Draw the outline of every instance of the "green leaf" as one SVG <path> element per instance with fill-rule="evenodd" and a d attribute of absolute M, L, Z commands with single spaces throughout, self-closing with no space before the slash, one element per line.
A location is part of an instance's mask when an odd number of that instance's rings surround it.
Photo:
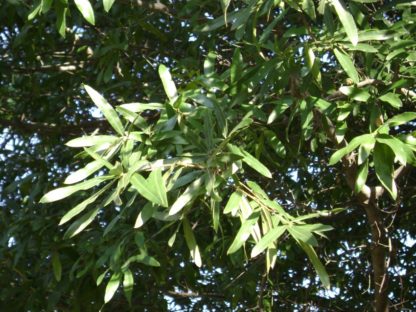
<path fill-rule="evenodd" d="M 227 254 L 231 254 L 235 252 L 240 249 L 248 238 L 249 238 L 254 227 L 257 223 L 259 217 L 259 213 L 252 213 L 242 224 L 233 241 L 231 245 L 227 251 Z"/>
<path fill-rule="evenodd" d="M 48 203 L 60 200 L 69 196 L 78 191 L 82 190 L 86 190 L 98 185 L 104 181 L 108 180 L 112 178 L 112 176 L 100 176 L 72 186 L 62 187 L 51 191 L 46 194 L 40 199 L 40 203 Z"/>
<path fill-rule="evenodd" d="M 387 120 L 384 124 L 385 125 L 391 127 L 398 126 L 406 123 L 415 119 L 416 119 L 416 113 L 414 112 L 406 112 L 401 114 L 400 114 L 393 117 Z"/>
<path fill-rule="evenodd" d="M 126 269 L 123 273 L 124 274 L 123 283 L 123 288 L 126 298 L 130 305 L 131 305 L 131 300 L 133 291 L 134 283 L 134 278 L 132 273 L 130 269 Z"/>
<path fill-rule="evenodd" d="M 74 222 L 68 229 L 65 233 L 64 235 L 64 239 L 72 238 L 73 237 L 83 231 L 94 219 L 98 213 L 99 211 L 99 207 L 92 210 L 84 215 L 79 219 Z"/>
<path fill-rule="evenodd" d="M 115 136 L 109 135 L 94 135 L 92 136 L 85 136 L 74 139 L 66 143 L 67 146 L 72 147 L 89 147 L 97 145 L 106 144 L 110 146 L 114 144 L 120 140 L 120 138 Z"/>
<path fill-rule="evenodd" d="M 297 241 L 301 241 L 310 245 L 314 246 L 318 246 L 318 243 L 313 233 L 306 228 L 302 226 L 293 225 L 289 227 L 287 227 L 287 228 L 292 237 L 296 239 Z"/>
<path fill-rule="evenodd" d="M 268 178 L 272 178 L 272 174 L 266 166 L 265 166 L 258 160 L 253 156 L 246 151 L 231 144 L 228 144 L 228 147 L 231 152 L 237 155 L 239 155 L 243 156 L 243 162 L 244 162 L 252 168 L 264 176 Z"/>
<path fill-rule="evenodd" d="M 61 219 L 59 225 L 61 225 L 67 222 L 80 213 L 84 211 L 87 206 L 92 203 L 108 189 L 113 183 L 111 182 L 107 184 L 107 185 L 103 187 L 97 192 L 96 193 L 80 203 L 65 214 Z"/>
<path fill-rule="evenodd" d="M 175 102 L 178 97 L 178 95 L 176 87 L 174 83 L 171 75 L 167 67 L 162 64 L 161 64 L 158 69 L 159 75 L 162 81 L 163 86 L 166 94 L 171 103 Z"/>
<path fill-rule="evenodd" d="M 384 144 L 377 142 L 374 149 L 374 155 L 373 157 L 376 174 L 378 178 L 381 183 L 390 194 L 394 201 L 397 197 L 397 188 L 394 179 L 393 180 L 394 169 L 393 165 L 394 161 L 394 154 L 390 147 Z"/>
<path fill-rule="evenodd" d="M 355 183 L 355 193 L 357 193 L 358 194 L 362 189 L 367 179 L 368 173 L 368 160 L 365 161 L 365 162 L 361 164 L 358 168 L 357 177 Z"/>
<path fill-rule="evenodd" d="M 350 153 L 354 150 L 360 145 L 365 144 L 371 144 L 375 142 L 375 138 L 373 134 L 365 134 L 354 138 L 347 146 L 335 152 L 331 157 L 329 163 L 329 165 L 333 165 L 339 161 L 346 155 Z"/>
<path fill-rule="evenodd" d="M 152 216 L 155 210 L 155 208 L 151 203 L 147 203 L 140 212 L 137 218 L 135 223 L 134 228 L 139 228 L 145 224 Z"/>
<path fill-rule="evenodd" d="M 380 100 L 389 104 L 393 107 L 396 108 L 401 108 L 402 106 L 402 102 L 399 95 L 394 93 L 389 92 L 379 97 L 379 101 Z"/>
<path fill-rule="evenodd" d="M 200 253 L 199 248 L 196 242 L 194 234 L 192 229 L 187 218 L 184 218 L 182 223 L 183 227 L 184 234 L 187 245 L 190 251 L 191 256 L 196 266 L 200 267 L 202 266 L 202 262 Z"/>
<path fill-rule="evenodd" d="M 92 174 L 104 166 L 101 162 L 94 160 L 86 165 L 85 167 L 78 170 L 72 173 L 65 179 L 64 184 L 72 184 L 77 183 L 85 179 Z"/>
<path fill-rule="evenodd" d="M 112 299 L 120 284 L 121 280 L 121 275 L 120 273 L 116 273 L 112 275 L 108 283 L 107 284 L 105 291 L 104 300 L 105 303 L 107 303 Z"/>
<path fill-rule="evenodd" d="M 362 89 L 350 86 L 343 86 L 338 89 L 342 92 L 342 93 L 357 101 L 363 102 L 367 102 L 371 95 L 370 94 L 370 93 L 365 90 L 362 90 Z"/>
<path fill-rule="evenodd" d="M 329 277 L 324 266 L 320 260 L 319 259 L 313 247 L 301 241 L 299 241 L 299 243 L 302 248 L 305 252 L 312 263 L 323 285 L 326 289 L 330 289 L 330 284 Z"/>
<path fill-rule="evenodd" d="M 147 180 L 139 174 L 135 173 L 132 177 L 130 181 L 134 188 L 136 188 L 141 195 L 145 198 L 154 203 L 160 205 L 164 207 L 168 207 L 167 193 L 165 184 L 160 169 L 156 169 L 151 172 Z"/>
<path fill-rule="evenodd" d="M 237 192 L 232 193 L 223 211 L 224 214 L 227 214 L 235 210 L 237 210 L 242 199 L 242 195 L 240 192 L 236 191 Z"/>
<path fill-rule="evenodd" d="M 390 135 L 384 134 L 378 134 L 376 138 L 377 142 L 379 142 L 388 145 L 391 149 L 395 155 L 395 157 L 402 165 L 406 165 L 407 161 L 407 154 L 404 148 L 405 148 L 405 144 L 403 142 L 396 138 Z"/>
<path fill-rule="evenodd" d="M 314 20 L 316 19 L 315 7 L 314 2 L 313 0 L 302 0 L 302 8 L 311 19 Z"/>
<path fill-rule="evenodd" d="M 279 226 L 277 227 L 272 229 L 264 236 L 259 241 L 252 250 L 251 253 L 251 258 L 253 258 L 260 254 L 263 250 L 272 245 L 272 243 L 276 241 L 286 230 L 286 226 Z"/>
<path fill-rule="evenodd" d="M 204 74 L 207 76 L 213 75 L 215 72 L 215 63 L 217 58 L 217 54 L 215 52 L 211 51 L 210 51 L 207 56 L 204 62 L 203 66 L 204 70 Z"/>
<path fill-rule="evenodd" d="M 28 21 L 30 21 L 34 19 L 41 11 L 42 6 L 42 2 L 39 0 L 35 5 L 35 6 L 29 14 L 28 17 Z"/>
<path fill-rule="evenodd" d="M 86 20 L 90 23 L 90 24 L 95 25 L 95 18 L 93 9 L 89 0 L 74 0 L 75 3 L 78 9 Z"/>
<path fill-rule="evenodd" d="M 56 281 L 58 282 L 61 280 L 62 272 L 62 267 L 59 255 L 57 252 L 54 252 L 51 257 L 52 265 L 53 270 Z"/>
<path fill-rule="evenodd" d="M 87 92 L 95 104 L 103 114 L 115 131 L 121 135 L 124 135 L 124 128 L 121 121 L 116 112 L 114 108 L 107 102 L 103 96 L 102 96 L 95 90 L 89 86 L 88 85 L 84 85 L 84 87 Z"/>
<path fill-rule="evenodd" d="M 354 83 L 358 83 L 360 81 L 359 78 L 358 73 L 349 55 L 341 51 L 337 48 L 334 48 L 334 53 L 336 57 L 340 64 L 347 74 L 353 81 Z"/>
<path fill-rule="evenodd" d="M 104 11 L 105 10 L 107 12 L 109 12 L 111 8 L 115 1 L 116 0 L 103 0 Z"/>
<path fill-rule="evenodd" d="M 205 180 L 205 174 L 197 179 L 186 189 L 182 195 L 180 195 L 172 206 L 169 211 L 169 215 L 174 215 L 178 213 L 180 211 L 190 202 L 202 193 L 204 192 L 202 186 Z"/>
<path fill-rule="evenodd" d="M 127 268 L 131 262 L 136 262 L 141 263 L 147 266 L 156 267 L 160 267 L 160 263 L 153 257 L 150 256 L 145 253 L 141 253 L 141 254 L 130 257 L 123 265 L 122 268 L 123 270 Z"/>
<path fill-rule="evenodd" d="M 347 10 L 345 5 L 343 1 L 341 0 L 332 0 L 331 2 L 334 7 L 339 19 L 340 20 L 349 39 L 354 46 L 358 43 L 358 31 L 353 17 L 349 11 Z"/>
<path fill-rule="evenodd" d="M 58 1 L 59 4 L 56 7 L 56 16 L 57 14 L 56 26 L 60 35 L 64 38 L 65 38 L 66 32 L 66 16 L 68 12 L 68 8 L 67 7 L 63 5 Z"/>
<path fill-rule="evenodd" d="M 47 13 L 50 9 L 51 6 L 53 2 L 53 0 L 41 0 L 42 7 L 41 10 L 42 14 L 43 14 Z"/>

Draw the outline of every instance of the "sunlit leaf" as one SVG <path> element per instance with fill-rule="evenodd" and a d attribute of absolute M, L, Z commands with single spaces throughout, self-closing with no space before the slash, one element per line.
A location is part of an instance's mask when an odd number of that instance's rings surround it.
<path fill-rule="evenodd" d="M 89 86 L 88 85 L 84 85 L 84 87 L 87 92 L 95 104 L 103 114 L 106 118 L 115 131 L 121 135 L 125 134 L 124 133 L 124 128 L 121 121 L 116 112 L 114 108 L 106 101 L 104 97 L 95 90 Z"/>
<path fill-rule="evenodd" d="M 94 11 L 92 6 L 89 0 L 74 0 L 75 3 L 78 9 L 86 20 L 90 23 L 90 24 L 95 25 L 95 20 Z"/>
<path fill-rule="evenodd" d="M 332 0 L 331 2 L 334 7 L 339 19 L 340 20 L 349 39 L 354 46 L 358 43 L 358 31 L 355 23 L 354 18 L 351 14 L 347 9 L 343 1 L 341 0 Z"/>
<path fill-rule="evenodd" d="M 119 273 L 114 273 L 107 284 L 105 291 L 104 300 L 105 303 L 108 303 L 113 297 L 115 293 L 119 287 L 121 280 L 121 274 Z"/>

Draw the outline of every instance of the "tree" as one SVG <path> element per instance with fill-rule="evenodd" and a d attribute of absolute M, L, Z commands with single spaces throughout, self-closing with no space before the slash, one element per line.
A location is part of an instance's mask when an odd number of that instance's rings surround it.
<path fill-rule="evenodd" d="M 183 1 L 46 0 L 34 1 L 8 0 L 2 7 L 0 82 L 1 113 L 0 186 L 1 224 L 0 307 L 2 311 L 94 311 L 103 310 L 137 311 L 192 310 L 196 311 L 249 310 L 379 311 L 416 309 L 414 285 L 414 221 L 416 147 L 415 76 L 416 51 L 414 1 L 339 0 Z"/>

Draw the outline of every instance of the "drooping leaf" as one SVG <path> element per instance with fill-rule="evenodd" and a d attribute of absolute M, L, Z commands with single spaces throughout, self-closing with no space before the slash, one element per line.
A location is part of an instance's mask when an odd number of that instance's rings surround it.
<path fill-rule="evenodd" d="M 147 180 L 142 176 L 140 174 L 136 173 L 131 177 L 130 181 L 133 187 L 137 189 L 137 190 L 143 197 L 156 204 L 166 207 L 168 206 L 167 198 L 166 189 L 161 173 L 161 169 L 157 169 L 152 171 Z"/>
<path fill-rule="evenodd" d="M 200 267 L 202 266 L 202 262 L 200 253 L 199 248 L 195 239 L 195 237 L 192 229 L 187 218 L 184 218 L 182 223 L 183 227 L 184 234 L 186 242 L 190 251 L 191 256 L 196 266 Z"/>
<path fill-rule="evenodd" d="M 130 305 L 131 305 L 131 300 L 133 291 L 134 283 L 134 278 L 132 273 L 130 269 L 126 269 L 123 273 L 124 276 L 123 281 L 123 287 L 124 293 Z"/>
<path fill-rule="evenodd" d="M 256 225 L 259 218 L 259 214 L 257 213 L 253 213 L 245 220 L 243 222 L 233 241 L 231 245 L 227 251 L 227 254 L 231 254 L 239 250 L 250 236 L 253 228 Z"/>
<path fill-rule="evenodd" d="M 354 83 L 358 83 L 360 81 L 359 78 L 358 73 L 351 59 L 348 55 L 337 48 L 334 48 L 334 53 L 336 57 L 340 64 L 347 74 L 353 81 Z"/>
<path fill-rule="evenodd" d="M 390 147 L 387 145 L 377 142 L 374 149 L 374 157 L 373 157 L 376 174 L 378 178 L 381 183 L 390 194 L 394 201 L 397 197 L 397 188 L 393 177 L 394 171 L 393 162 L 394 164 L 394 154 Z"/>
<path fill-rule="evenodd" d="M 298 241 L 301 241 L 309 245 L 316 246 L 318 246 L 318 243 L 315 237 L 311 231 L 304 227 L 299 225 L 293 225 L 288 227 L 287 228 L 287 229 L 293 238 L 294 238 Z"/>
<path fill-rule="evenodd" d="M 330 282 L 328 274 L 324 266 L 320 260 L 319 260 L 318 256 L 313 248 L 313 247 L 302 241 L 299 241 L 299 243 L 302 248 L 305 252 L 312 263 L 323 285 L 326 289 L 330 289 Z"/>
<path fill-rule="evenodd" d="M 74 0 L 75 3 L 78 9 L 86 20 L 90 23 L 90 24 L 95 25 L 95 20 L 94 11 L 92 6 L 89 0 Z"/>
<path fill-rule="evenodd" d="M 59 253 L 58 252 L 54 252 L 51 257 L 52 265 L 53 270 L 56 281 L 58 282 L 61 280 L 62 272 L 62 265 L 60 259 Z"/>
<path fill-rule="evenodd" d="M 104 300 L 105 303 L 108 303 L 113 297 L 115 293 L 119 287 L 121 280 L 121 274 L 119 273 L 114 273 L 107 284 L 105 291 Z"/>
<path fill-rule="evenodd" d="M 362 189 L 367 179 L 368 173 L 368 160 L 365 161 L 365 162 L 361 164 L 358 168 L 357 175 L 355 183 L 355 193 L 357 193 L 358 194 Z"/>
<path fill-rule="evenodd" d="M 334 7 L 339 19 L 340 20 L 349 39 L 354 46 L 358 43 L 358 31 L 353 17 L 346 7 L 343 1 L 341 0 L 332 0 L 331 2 Z"/>

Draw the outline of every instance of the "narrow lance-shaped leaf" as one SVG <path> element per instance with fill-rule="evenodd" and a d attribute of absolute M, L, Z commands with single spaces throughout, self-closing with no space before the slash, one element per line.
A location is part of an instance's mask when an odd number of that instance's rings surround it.
<path fill-rule="evenodd" d="M 90 24 L 95 25 L 95 18 L 93 9 L 91 3 L 90 4 L 89 0 L 74 0 L 75 3 L 78 9 L 86 20 L 90 23 Z"/>
<path fill-rule="evenodd" d="M 273 228 L 264 236 L 259 241 L 252 250 L 251 253 L 251 257 L 253 258 L 260 254 L 265 249 L 271 245 L 274 242 L 286 231 L 286 227 L 284 226 L 279 226 L 275 228 Z"/>
<path fill-rule="evenodd" d="M 62 271 L 62 267 L 59 255 L 57 252 L 54 252 L 51 258 L 53 270 L 56 281 L 58 281 L 58 283 L 61 279 Z"/>
<path fill-rule="evenodd" d="M 152 216 L 154 211 L 155 211 L 155 207 L 150 203 L 147 203 L 140 212 L 137 218 L 135 223 L 134 228 L 138 228 L 144 225 Z"/>
<path fill-rule="evenodd" d="M 161 169 L 156 169 L 151 172 L 147 180 L 148 180 L 149 188 L 154 191 L 155 194 L 158 199 L 160 205 L 164 207 L 167 207 L 168 205 L 167 192 L 164 180 L 163 181 L 162 173 Z"/>
<path fill-rule="evenodd" d="M 150 176 L 148 180 L 139 174 L 135 173 L 130 180 L 132 185 L 143 197 L 147 199 L 153 203 L 166 207 L 168 206 L 167 202 L 166 191 L 163 180 L 160 176 L 161 185 L 155 186 L 155 181 L 160 179 L 156 177 L 152 177 L 152 182 L 149 182 Z M 157 171 L 154 175 L 158 175 Z M 159 176 L 161 174 L 159 169 Z M 160 188 L 160 190 L 157 189 Z"/>
<path fill-rule="evenodd" d="M 313 247 L 301 241 L 299 241 L 299 243 L 302 248 L 305 252 L 312 263 L 323 285 L 326 289 L 330 289 L 330 282 L 328 274 L 324 266 L 320 260 L 319 259 Z"/>
<path fill-rule="evenodd" d="M 94 194 L 77 205 L 65 214 L 61 219 L 59 225 L 61 225 L 67 222 L 80 213 L 84 211 L 87 206 L 92 203 L 108 189 L 113 183 L 111 182 L 106 185 L 106 186 L 102 187 L 99 191 Z"/>
<path fill-rule="evenodd" d="M 123 286 L 124 293 L 129 303 L 130 305 L 131 303 L 131 299 L 133 291 L 134 283 L 134 278 L 132 273 L 130 269 L 127 269 L 124 271 Z"/>
<path fill-rule="evenodd" d="M 191 201 L 198 196 L 203 192 L 202 186 L 204 182 L 205 178 L 205 174 L 197 179 L 186 189 L 182 195 L 180 195 L 172 206 L 169 211 L 169 215 L 174 215 L 178 213 L 180 211 Z"/>
<path fill-rule="evenodd" d="M 393 167 L 394 159 L 394 154 L 390 147 L 384 144 L 377 142 L 374 149 L 374 155 L 373 157 L 376 174 L 378 178 L 381 183 L 390 194 L 394 201 L 397 197 L 397 188 L 393 177 L 394 171 L 394 165 Z"/>
<path fill-rule="evenodd" d="M 202 267 L 202 262 L 200 253 L 199 248 L 196 242 L 194 234 L 192 229 L 187 218 L 184 218 L 183 223 L 183 229 L 186 242 L 190 251 L 191 256 L 198 267 Z"/>
<path fill-rule="evenodd" d="M 46 194 L 40 199 L 40 203 L 48 203 L 60 200 L 69 196 L 78 191 L 82 190 L 86 190 L 98 185 L 104 181 L 114 178 L 111 176 L 100 176 L 75 185 L 64 187 L 59 188 L 51 191 Z"/>
<path fill-rule="evenodd" d="M 120 284 L 121 280 L 121 275 L 120 273 L 116 273 L 112 275 L 108 283 L 107 284 L 105 291 L 104 300 L 105 303 L 107 303 L 112 299 Z"/>
<path fill-rule="evenodd" d="M 345 5 L 343 1 L 341 0 L 332 0 L 332 3 L 338 16 L 338 17 L 342 24 L 349 39 L 354 46 L 358 43 L 358 31 L 353 17 L 349 11 L 347 10 Z"/>
<path fill-rule="evenodd" d="M 110 146 L 114 144 L 118 141 L 120 140 L 120 138 L 115 136 L 109 135 L 95 135 L 91 136 L 85 136 L 74 139 L 71 140 L 66 143 L 67 146 L 72 147 L 89 147 L 97 145 L 105 144 L 106 143 Z"/>
<path fill-rule="evenodd" d="M 178 96 L 177 90 L 175 85 L 172 79 L 172 77 L 167 67 L 162 64 L 162 65 L 159 66 L 159 70 L 158 70 L 160 78 L 161 78 L 164 89 L 167 96 L 171 103 L 175 102 Z"/>
<path fill-rule="evenodd" d="M 92 174 L 104 166 L 101 162 L 95 160 L 87 164 L 85 167 L 78 170 L 72 173 L 65 179 L 64 184 L 72 184 L 77 183 L 85 179 Z"/>
<path fill-rule="evenodd" d="M 89 86 L 88 85 L 84 85 L 84 87 L 87 92 L 95 104 L 103 114 L 106 118 L 115 131 L 121 135 L 125 134 L 124 133 L 124 128 L 121 121 L 114 108 L 106 101 L 104 97 L 95 90 Z"/>
<path fill-rule="evenodd" d="M 94 219 L 98 213 L 99 212 L 99 208 L 95 208 L 81 217 L 81 218 L 77 220 L 72 224 L 71 225 L 65 233 L 64 235 L 64 239 L 72 238 L 73 237 L 83 231 Z"/>
<path fill-rule="evenodd" d="M 336 57 L 340 64 L 347 74 L 353 81 L 354 83 L 358 83 L 359 81 L 359 76 L 357 71 L 351 59 L 348 54 L 345 53 L 336 48 L 335 47 L 334 52 L 334 53 Z"/>
<path fill-rule="evenodd" d="M 245 220 L 243 222 L 233 241 L 231 245 L 227 251 L 227 254 L 231 254 L 235 252 L 241 248 L 245 242 L 250 236 L 253 228 L 257 223 L 259 217 L 259 213 L 253 213 Z"/>
<path fill-rule="evenodd" d="M 360 165 L 358 169 L 357 176 L 355 184 L 355 192 L 358 193 L 362 190 L 363 186 L 364 186 L 367 179 L 368 173 L 368 160 L 367 160 L 362 164 Z"/>
<path fill-rule="evenodd" d="M 239 205 L 242 199 L 242 195 L 240 192 L 236 191 L 230 197 L 224 209 L 223 213 L 226 214 L 227 214 L 238 208 Z"/>

